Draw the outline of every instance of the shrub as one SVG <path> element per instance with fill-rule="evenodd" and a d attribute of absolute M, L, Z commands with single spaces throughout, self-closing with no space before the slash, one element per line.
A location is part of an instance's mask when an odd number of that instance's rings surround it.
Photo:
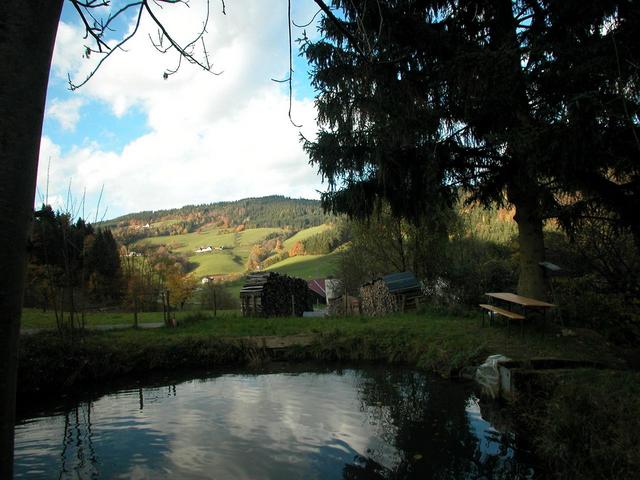
<path fill-rule="evenodd" d="M 472 306 L 482 301 L 484 293 L 491 290 L 495 291 L 514 290 L 516 282 L 516 269 L 512 259 L 512 252 L 508 247 L 490 242 L 467 238 L 453 240 L 446 246 L 444 254 L 447 259 L 445 268 L 440 274 L 424 282 L 424 293 L 436 304 L 450 306 Z"/>
<path fill-rule="evenodd" d="M 640 452 L 637 447 L 640 442 L 640 431 L 637 427 L 640 410 L 640 380 L 638 373 L 584 370 L 568 375 L 554 388 L 540 410 L 529 419 L 534 445 L 539 455 L 547 461 L 549 470 L 557 478 L 610 479 L 635 478 L 640 468 Z"/>

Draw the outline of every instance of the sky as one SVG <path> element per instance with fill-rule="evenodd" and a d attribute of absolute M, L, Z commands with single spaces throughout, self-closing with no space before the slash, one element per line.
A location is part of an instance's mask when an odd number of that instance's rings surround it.
<path fill-rule="evenodd" d="M 164 80 L 163 73 L 177 64 L 176 52 L 161 54 L 153 47 L 150 38 L 157 38 L 157 28 L 144 15 L 136 36 L 106 60 L 87 84 L 71 92 L 68 78 L 79 84 L 100 60 L 94 53 L 85 59 L 85 47 L 88 43 L 78 13 L 65 1 L 53 56 L 40 152 L 36 205 L 46 202 L 58 209 L 92 220 L 108 219 L 127 213 L 277 194 L 298 198 L 318 198 L 323 187 L 316 167 L 310 166 L 299 137 L 315 138 L 316 116 L 306 62 L 300 58 L 294 42 L 294 87 L 292 118 L 301 128 L 294 127 L 288 117 L 289 99 L 288 86 L 271 80 L 287 78 L 288 66 L 287 0 L 225 0 L 226 15 L 222 14 L 222 1 L 211 0 L 211 12 L 205 44 L 217 76 L 184 62 L 178 72 Z M 153 9 L 173 37 L 187 43 L 203 26 L 205 0 L 190 0 L 189 7 L 180 4 Z M 292 20 L 298 24 L 310 22 L 318 8 L 312 0 L 292 0 Z M 111 42 L 132 31 L 136 19 L 130 14 L 114 25 Z M 304 29 L 310 38 L 317 37 L 315 22 Z M 303 29 L 293 28 L 293 39 L 301 37 Z M 113 0 L 112 10 L 124 1 Z"/>

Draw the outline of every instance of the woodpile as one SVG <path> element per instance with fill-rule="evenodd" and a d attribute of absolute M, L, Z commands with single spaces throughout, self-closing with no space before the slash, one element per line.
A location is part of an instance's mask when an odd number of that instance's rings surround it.
<path fill-rule="evenodd" d="M 274 272 L 256 272 L 248 275 L 246 282 L 240 293 L 242 316 L 302 316 L 303 312 L 311 308 L 310 292 L 306 281 L 301 279 L 278 274 Z"/>
<path fill-rule="evenodd" d="M 343 316 L 360 315 L 360 304 L 359 299 L 351 296 L 345 297 L 344 295 L 334 299 L 328 304 L 327 308 L 327 312 L 329 316 Z"/>
<path fill-rule="evenodd" d="M 397 312 L 398 308 L 396 297 L 392 294 L 384 281 L 380 279 L 364 285 L 360 289 L 360 301 L 363 314 L 369 316 L 381 316 Z"/>

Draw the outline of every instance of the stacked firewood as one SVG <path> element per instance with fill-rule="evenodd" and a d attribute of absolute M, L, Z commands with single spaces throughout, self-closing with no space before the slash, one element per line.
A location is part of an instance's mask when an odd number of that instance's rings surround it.
<path fill-rule="evenodd" d="M 248 275 L 246 282 L 240 293 L 243 309 L 243 315 L 284 316 L 302 316 L 303 312 L 311 308 L 310 293 L 306 281 L 272 272 L 261 272 Z"/>
<path fill-rule="evenodd" d="M 328 304 L 327 311 L 328 316 L 343 316 L 360 315 L 360 303 L 358 299 L 354 297 L 350 296 L 346 297 L 343 296 L 336 298 Z"/>
<path fill-rule="evenodd" d="M 360 298 L 362 313 L 369 316 L 381 316 L 396 312 L 398 308 L 397 302 L 395 296 L 391 294 L 387 286 L 384 281 L 380 279 L 368 284 L 363 285 L 360 289 Z"/>

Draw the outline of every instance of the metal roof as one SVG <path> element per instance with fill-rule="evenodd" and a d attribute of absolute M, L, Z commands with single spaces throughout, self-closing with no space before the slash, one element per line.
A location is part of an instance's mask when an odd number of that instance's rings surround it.
<path fill-rule="evenodd" d="M 401 272 L 387 275 L 382 278 L 390 292 L 390 293 L 395 294 L 418 290 L 420 290 L 420 285 L 412 272 Z"/>
<path fill-rule="evenodd" d="M 312 280 L 307 281 L 308 287 L 314 292 L 320 296 L 326 299 L 325 279 L 314 279 Z"/>

